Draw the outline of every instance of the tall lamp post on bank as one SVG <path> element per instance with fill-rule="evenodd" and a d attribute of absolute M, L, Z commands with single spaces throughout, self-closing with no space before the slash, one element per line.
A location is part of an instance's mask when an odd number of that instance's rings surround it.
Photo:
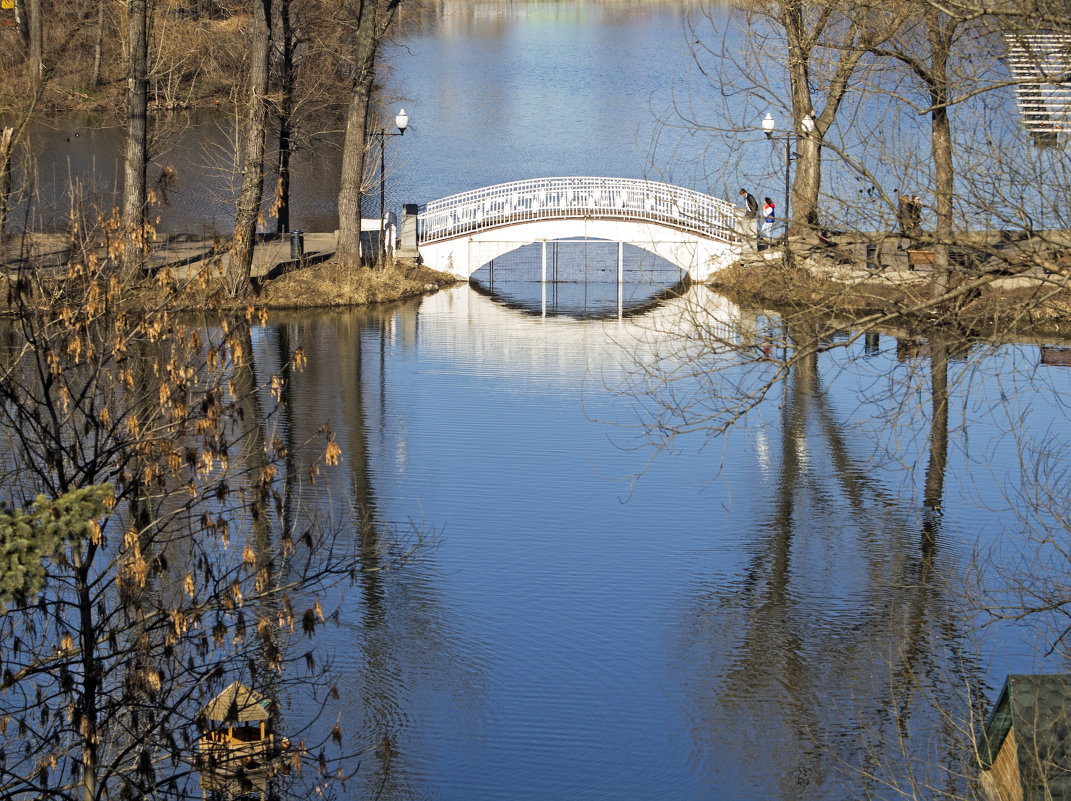
<path fill-rule="evenodd" d="M 402 108 L 394 119 L 398 132 L 387 131 L 385 127 L 373 132 L 371 136 L 379 138 L 380 161 L 379 169 L 380 187 L 379 220 L 380 226 L 379 235 L 379 264 L 381 268 L 385 263 L 386 252 L 385 231 L 385 140 L 385 136 L 403 136 L 409 123 L 409 117 Z"/>
<path fill-rule="evenodd" d="M 799 155 L 791 150 L 791 131 L 787 131 L 783 134 L 775 135 L 776 122 L 771 113 L 767 112 L 761 124 L 762 129 L 768 139 L 783 138 L 785 153 L 785 201 L 784 210 L 785 240 L 787 244 L 790 219 L 790 204 L 791 182 L 790 168 L 792 160 L 797 159 Z M 811 114 L 806 114 L 801 121 L 801 127 L 805 136 L 809 136 L 815 127 L 815 120 Z"/>

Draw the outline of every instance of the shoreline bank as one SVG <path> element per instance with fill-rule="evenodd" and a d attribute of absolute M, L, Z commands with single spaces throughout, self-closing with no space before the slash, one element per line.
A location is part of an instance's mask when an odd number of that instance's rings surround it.
<path fill-rule="evenodd" d="M 780 246 L 752 253 L 710 279 L 706 285 L 738 303 L 768 308 L 784 313 L 811 313 L 844 320 L 846 326 L 879 324 L 886 320 L 918 327 L 947 326 L 968 335 L 991 336 L 997 334 L 1071 336 L 1071 273 L 1067 261 L 1068 250 L 1058 236 L 1041 247 L 1002 249 L 976 247 L 969 252 L 979 257 L 954 265 L 947 291 L 937 298 L 933 297 L 933 267 L 924 257 L 913 263 L 906 251 L 892 259 L 878 251 L 865 252 L 865 245 L 826 247 L 800 247 L 787 262 Z M 933 253 L 920 246 L 915 252 L 925 254 Z"/>
<path fill-rule="evenodd" d="M 254 248 L 253 289 L 248 295 L 234 297 L 228 290 L 228 273 L 231 255 L 220 241 L 204 239 L 165 240 L 155 243 L 147 262 L 146 275 L 132 286 L 127 303 L 132 307 L 152 307 L 167 299 L 175 310 L 194 311 L 225 309 L 241 310 L 251 303 L 264 310 L 342 308 L 399 301 L 433 292 L 458 282 L 457 277 L 428 268 L 411 259 L 392 259 L 382 268 L 369 265 L 355 268 L 344 267 L 334 260 L 334 234 L 306 234 L 303 241 L 307 247 L 297 259 L 291 258 L 289 237 L 268 237 Z M 0 315 L 16 314 L 10 289 L 16 280 L 32 279 L 41 290 L 68 281 L 73 249 L 68 237 L 59 233 L 6 238 L 0 247 Z M 104 246 L 92 250 L 93 256 L 105 257 Z"/>

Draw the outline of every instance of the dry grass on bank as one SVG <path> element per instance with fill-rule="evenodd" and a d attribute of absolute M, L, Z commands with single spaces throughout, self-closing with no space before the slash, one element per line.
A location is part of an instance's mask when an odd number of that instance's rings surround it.
<path fill-rule="evenodd" d="M 258 305 L 268 308 L 314 308 L 342 306 L 346 307 L 394 301 L 429 293 L 457 282 L 456 277 L 430 269 L 411 260 L 399 260 L 382 269 L 367 267 L 347 268 L 332 260 L 287 274 L 263 284 L 257 298 Z"/>
<path fill-rule="evenodd" d="M 937 318 L 968 333 L 981 334 L 997 333 L 1066 335 L 1071 329 L 1071 275 L 1053 274 L 1032 278 L 1008 278 L 998 275 L 987 276 L 988 283 L 965 291 L 950 302 L 935 307 L 927 303 L 931 290 L 929 273 L 914 273 L 909 276 L 867 271 L 864 265 L 831 265 L 811 260 L 804 266 L 785 267 L 780 261 L 751 261 L 738 263 L 716 275 L 708 284 L 739 304 L 782 310 L 817 312 L 846 320 L 872 314 L 905 314 L 904 319 L 930 322 Z M 954 290 L 976 280 L 979 275 L 955 275 L 951 282 Z"/>
<path fill-rule="evenodd" d="M 341 308 L 398 301 L 437 291 L 442 287 L 456 283 L 455 277 L 426 268 L 412 261 L 399 260 L 383 269 L 363 267 L 348 270 L 332 260 L 287 273 L 279 277 L 261 282 L 247 298 L 233 298 L 228 291 L 226 282 L 215 276 L 206 280 L 173 281 L 163 275 L 142 284 L 128 295 L 128 304 L 134 308 L 151 308 L 168 303 L 174 308 L 190 311 L 238 312 L 253 306 L 259 310 Z"/>
<path fill-rule="evenodd" d="M 454 276 L 427 268 L 411 260 L 398 260 L 383 269 L 368 267 L 346 268 L 332 259 L 262 281 L 248 297 L 234 298 L 218 259 L 193 275 L 165 270 L 125 286 L 110 283 L 108 292 L 115 292 L 125 307 L 135 310 L 161 308 L 188 311 L 230 312 L 243 310 L 252 305 L 261 309 L 333 308 L 397 301 L 436 291 L 458 281 Z M 0 250 L 0 315 L 12 315 L 18 311 L 13 290 L 16 280 L 23 280 L 21 294 L 30 307 L 44 310 L 59 305 L 79 304 L 78 298 L 86 291 L 81 273 L 69 273 L 70 252 L 68 238 L 62 235 L 36 235 L 19 239 L 8 238 Z"/>

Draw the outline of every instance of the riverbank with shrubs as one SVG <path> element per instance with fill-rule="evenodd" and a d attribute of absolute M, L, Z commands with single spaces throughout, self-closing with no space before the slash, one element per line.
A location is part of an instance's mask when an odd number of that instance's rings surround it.
<path fill-rule="evenodd" d="M 935 295 L 932 253 L 920 245 L 918 250 L 898 252 L 894 245 L 871 250 L 869 259 L 863 246 L 801 247 L 787 258 L 781 245 L 747 255 L 733 266 L 713 276 L 707 285 L 742 305 L 791 312 L 810 312 L 844 320 L 846 326 L 884 321 L 924 325 L 946 325 L 972 335 L 990 336 L 1005 334 L 1065 337 L 1071 333 L 1071 252 L 1061 236 L 1052 235 L 1008 247 L 970 243 L 970 258 L 957 258 L 945 291 Z"/>

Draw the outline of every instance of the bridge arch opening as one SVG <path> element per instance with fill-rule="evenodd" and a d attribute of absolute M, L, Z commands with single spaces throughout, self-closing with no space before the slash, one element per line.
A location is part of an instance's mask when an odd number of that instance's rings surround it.
<path fill-rule="evenodd" d="M 485 253 L 494 257 L 485 259 L 474 253 L 473 262 L 481 265 L 470 276 L 470 283 L 478 291 L 503 304 L 526 313 L 577 318 L 598 318 L 624 316 L 648 309 L 655 303 L 683 288 L 687 275 L 685 270 L 637 245 L 598 238 L 586 237 L 530 242 L 488 242 Z"/>

